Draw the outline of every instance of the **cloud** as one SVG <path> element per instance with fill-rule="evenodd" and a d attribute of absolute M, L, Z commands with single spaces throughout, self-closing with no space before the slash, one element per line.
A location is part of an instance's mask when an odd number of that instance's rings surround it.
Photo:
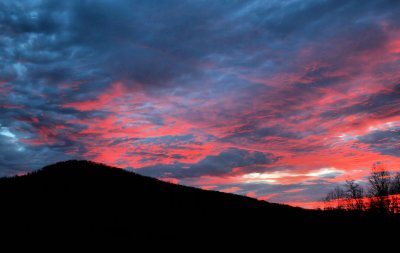
<path fill-rule="evenodd" d="M 0 177 L 8 176 L 31 171 L 33 169 L 38 169 L 42 167 L 44 159 L 46 162 L 53 163 L 61 160 L 72 159 L 76 156 L 66 154 L 65 150 L 63 150 L 62 146 L 48 146 L 44 145 L 38 146 L 30 146 L 25 144 L 19 140 L 15 133 L 14 133 L 7 127 L 0 126 Z"/>
<path fill-rule="evenodd" d="M 234 169 L 238 169 L 254 165 L 265 165 L 274 163 L 279 158 L 277 158 L 270 154 L 265 154 L 261 152 L 251 152 L 246 150 L 236 149 L 233 148 L 228 150 L 224 151 L 217 155 L 206 157 L 195 164 L 185 164 L 159 165 L 155 165 L 148 167 L 143 167 L 138 171 L 142 174 L 157 177 L 177 178 L 177 179 L 207 176 L 223 176 L 234 172 Z"/>
<path fill-rule="evenodd" d="M 376 130 L 366 135 L 359 137 L 359 141 L 370 145 L 370 147 L 383 154 L 400 157 L 400 129 L 391 129 L 387 130 Z"/>
<path fill-rule="evenodd" d="M 199 182 L 210 180 L 217 189 L 241 187 L 240 194 L 249 192 L 278 201 L 301 201 L 300 197 L 317 196 L 325 184 L 333 184 L 347 176 L 364 177 L 366 168 L 376 161 L 391 161 L 395 165 L 400 164 L 396 143 L 399 118 L 399 80 L 400 4 L 395 1 L 367 0 L 360 5 L 359 1 L 232 1 L 229 5 L 220 1 L 72 1 L 32 1 L 4 1 L 0 2 L 0 73 L 1 175 L 12 175 L 29 167 L 36 168 L 54 161 L 71 158 L 90 159 L 126 168 L 130 167 L 152 176 L 178 178 L 184 183 L 202 186 Z M 303 191 L 281 194 L 277 189 L 290 190 L 279 186 L 289 182 L 284 178 L 276 179 L 274 186 L 259 185 L 254 189 L 228 184 L 250 173 L 270 174 L 273 168 L 280 173 L 303 176 L 289 183 Z M 312 177 L 318 186 L 298 185 L 300 179 L 309 180 L 309 174 L 332 166 L 344 174 L 320 174 Z"/>

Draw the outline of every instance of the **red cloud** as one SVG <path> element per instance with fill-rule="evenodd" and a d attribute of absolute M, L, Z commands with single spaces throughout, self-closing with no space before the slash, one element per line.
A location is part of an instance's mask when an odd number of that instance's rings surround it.
<path fill-rule="evenodd" d="M 385 28 L 388 39 L 382 44 L 370 49 L 362 50 L 338 37 L 326 43 L 309 43 L 296 53 L 286 69 L 265 76 L 239 73 L 221 68 L 215 63 L 206 64 L 204 68 L 236 77 L 253 85 L 254 89 L 227 89 L 220 95 L 212 84 L 204 84 L 201 89 L 192 87 L 185 88 L 179 93 L 166 89 L 165 93 L 150 93 L 140 88 L 130 88 L 123 82 L 116 82 L 107 90 L 90 100 L 66 102 L 62 107 L 84 112 L 102 112 L 102 114 L 83 119 L 73 119 L 68 122 L 84 126 L 75 137 L 82 141 L 87 151 L 81 155 L 99 162 L 137 168 L 161 164 L 173 165 L 177 163 L 194 164 L 201 160 L 230 148 L 235 148 L 270 153 L 280 158 L 274 164 L 232 169 L 223 176 L 215 177 L 204 176 L 193 179 L 193 185 L 208 189 L 230 184 L 247 183 L 246 175 L 255 170 L 265 176 L 263 183 L 285 185 L 305 183 L 305 187 L 312 187 L 312 181 L 320 179 L 327 183 L 340 182 L 349 177 L 360 179 L 368 175 L 368 169 L 375 161 L 390 161 L 392 166 L 400 166 L 400 158 L 371 149 L 370 145 L 358 141 L 359 137 L 378 129 L 389 129 L 400 120 L 398 105 L 399 100 L 394 97 L 396 80 L 400 77 L 397 69 L 391 68 L 400 59 L 399 32 Z M 50 143 L 60 129 L 38 128 L 38 139 L 29 142 Z M 333 168 L 342 172 L 329 177 L 316 173 L 325 168 Z M 291 204 L 306 207 L 316 207 L 318 202 L 290 201 Z M 194 136 L 190 141 L 177 138 L 166 142 L 158 141 L 167 136 L 190 136 Z M 249 190 L 248 196 L 271 200 L 280 195 L 275 193 L 261 197 Z M 299 193 L 304 188 L 297 188 L 281 194 Z M 273 167 L 282 173 L 268 178 L 268 173 L 273 173 Z M 234 187 L 222 191 L 234 192 L 241 189 Z M 385 104 L 390 98 L 394 104 Z"/>

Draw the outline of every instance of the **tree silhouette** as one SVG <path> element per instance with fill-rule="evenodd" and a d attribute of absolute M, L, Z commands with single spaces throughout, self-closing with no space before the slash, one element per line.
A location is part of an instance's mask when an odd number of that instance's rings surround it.
<path fill-rule="evenodd" d="M 324 201 L 326 205 L 326 209 L 333 209 L 340 210 L 344 210 L 346 205 L 344 201 L 346 197 L 346 192 L 340 186 L 336 186 L 334 189 L 329 192 L 324 200 Z"/>
<path fill-rule="evenodd" d="M 368 179 L 368 183 L 366 191 L 354 180 L 346 180 L 345 184 L 341 186 L 340 185 L 331 190 L 324 199 L 325 205 L 325 209 L 345 210 L 352 211 L 359 211 L 366 210 L 379 213 L 386 213 L 390 212 L 395 213 L 400 213 L 400 171 L 393 175 L 389 172 L 383 164 L 379 163 L 374 163 Z"/>
<path fill-rule="evenodd" d="M 364 192 L 361 186 L 354 181 L 356 180 L 346 180 L 345 186 L 346 200 L 346 206 L 347 210 L 355 210 L 360 211 L 364 210 L 364 203 L 363 199 L 364 195 Z"/>
<path fill-rule="evenodd" d="M 369 184 L 369 188 L 368 190 L 370 202 L 369 210 L 384 213 L 389 212 L 390 208 L 390 199 L 389 197 L 391 185 L 391 176 L 389 171 L 380 163 L 374 164 L 368 180 Z"/>
<path fill-rule="evenodd" d="M 400 211 L 400 205 L 399 207 L 400 201 L 400 197 L 399 199 L 400 191 L 400 172 L 397 172 L 392 178 L 390 191 L 391 197 L 391 211 L 394 213 L 399 213 Z"/>
<path fill-rule="evenodd" d="M 400 172 L 397 172 L 393 177 L 391 185 L 391 193 L 394 194 L 400 194 Z"/>

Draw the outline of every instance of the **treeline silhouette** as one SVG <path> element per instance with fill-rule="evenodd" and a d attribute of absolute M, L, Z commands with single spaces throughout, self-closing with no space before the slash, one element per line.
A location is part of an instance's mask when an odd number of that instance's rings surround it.
<path fill-rule="evenodd" d="M 344 236 L 357 231 L 360 236 L 365 231 L 400 225 L 400 217 L 396 215 L 382 215 L 378 213 L 362 213 L 311 210 L 270 203 L 238 195 L 204 190 L 168 183 L 124 170 L 86 161 L 67 161 L 48 166 L 38 171 L 27 175 L 0 179 L 0 234 L 20 238 L 36 236 L 47 238 L 54 236 L 66 238 L 73 237 L 95 238 L 102 237 L 123 237 L 130 240 L 150 239 L 158 241 L 173 240 L 206 242 L 211 239 L 216 240 L 229 239 L 227 240 L 257 239 L 264 240 L 271 244 L 284 240 L 298 238 L 305 236 L 312 238 L 338 233 Z"/>
<path fill-rule="evenodd" d="M 337 186 L 327 194 L 327 196 L 323 199 L 324 203 L 324 209 L 329 210 L 364 211 L 379 213 L 400 213 L 400 172 L 392 173 L 381 163 L 375 163 L 373 166 L 369 176 L 366 188 L 364 188 L 354 180 L 346 180 L 345 184 L 341 186 Z"/>

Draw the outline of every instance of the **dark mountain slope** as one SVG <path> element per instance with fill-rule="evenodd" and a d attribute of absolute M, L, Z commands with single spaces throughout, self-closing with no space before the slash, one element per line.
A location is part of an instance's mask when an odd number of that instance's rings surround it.
<path fill-rule="evenodd" d="M 324 231 L 345 230 L 349 228 L 360 230 L 373 227 L 396 226 L 400 224 L 397 217 L 384 217 L 367 214 L 322 212 L 308 210 L 270 203 L 236 195 L 198 189 L 167 183 L 123 170 L 85 161 L 69 161 L 55 164 L 25 176 L 0 179 L 0 190 L 1 204 L 0 215 L 1 221 L 0 232 L 12 235 L 35 235 L 68 234 L 86 236 L 107 235 L 128 236 L 132 239 L 137 238 L 175 239 L 267 237 L 294 236 L 304 233 L 304 227 L 315 231 Z"/>

